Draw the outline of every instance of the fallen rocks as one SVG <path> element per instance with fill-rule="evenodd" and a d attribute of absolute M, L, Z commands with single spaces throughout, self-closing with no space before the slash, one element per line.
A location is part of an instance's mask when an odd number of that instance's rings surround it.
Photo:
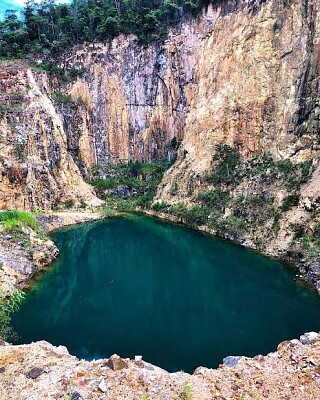
<path fill-rule="evenodd" d="M 99 383 L 98 386 L 99 390 L 104 393 L 108 392 L 107 391 L 107 387 L 105 382 L 103 378 L 102 378 Z"/>
<path fill-rule="evenodd" d="M 301 343 L 307 345 L 305 344 L 310 344 L 315 343 L 315 342 L 320 340 L 320 334 L 316 332 L 308 332 L 300 336 L 300 341 Z"/>
<path fill-rule="evenodd" d="M 170 373 L 145 362 L 145 368 L 138 367 L 135 362 L 142 362 L 139 356 L 134 360 L 124 359 L 114 354 L 107 362 L 114 368 L 107 368 L 105 359 L 88 362 L 65 353 L 58 357 L 52 345 L 43 341 L 25 345 L 13 345 L 0 346 L 0 387 L 0 400 L 24 400 L 53 399 L 90 400 L 139 400 L 145 398 L 149 400 L 172 399 L 183 399 L 190 387 L 193 400 L 218 400 L 225 399 L 234 400 L 242 398 L 246 400 L 253 398 L 262 400 L 266 398 L 274 400 L 293 399 L 305 400 L 320 399 L 320 340 L 306 346 L 296 340 L 283 342 L 277 351 L 264 356 L 258 356 L 253 358 L 236 356 L 226 357 L 225 364 L 216 369 L 198 367 L 193 375 L 182 372 Z"/>
<path fill-rule="evenodd" d="M 108 367 L 115 371 L 126 368 L 128 368 L 128 362 L 116 354 L 114 355 L 112 355 L 108 360 L 106 364 Z"/>
<path fill-rule="evenodd" d="M 223 359 L 223 365 L 231 368 L 236 366 L 241 358 L 243 357 L 241 356 L 228 356 L 224 358 Z"/>
<path fill-rule="evenodd" d="M 33 368 L 28 372 L 26 376 L 28 377 L 26 378 L 34 379 L 38 378 L 43 372 L 44 374 L 44 370 L 40 368 L 36 367 Z"/>

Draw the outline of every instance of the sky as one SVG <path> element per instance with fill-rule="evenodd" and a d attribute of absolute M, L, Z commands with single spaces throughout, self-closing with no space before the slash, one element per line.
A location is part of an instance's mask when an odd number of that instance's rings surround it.
<path fill-rule="evenodd" d="M 27 0 L 0 0 L 0 18 L 3 16 L 5 11 L 9 9 L 20 10 L 22 9 Z M 67 0 L 60 0 L 56 2 L 64 3 L 69 1 Z"/>

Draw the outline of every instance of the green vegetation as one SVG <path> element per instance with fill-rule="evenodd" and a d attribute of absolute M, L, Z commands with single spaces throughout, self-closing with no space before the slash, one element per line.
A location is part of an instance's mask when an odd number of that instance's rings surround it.
<path fill-rule="evenodd" d="M 17 211 L 0 211 L 0 221 L 2 229 L 6 232 L 21 231 L 22 227 L 26 226 L 30 227 L 36 231 L 38 231 L 38 225 L 36 220 L 33 215 L 27 212 Z"/>
<path fill-rule="evenodd" d="M 142 43 L 160 39 L 165 35 L 169 26 L 178 24 L 184 16 L 195 16 L 199 14 L 204 6 L 209 4 L 211 0 L 126 0 L 122 1 L 104 0 L 73 0 L 68 4 L 58 4 L 51 0 L 46 0 L 39 3 L 33 0 L 29 0 L 22 11 L 23 18 L 19 19 L 16 10 L 7 10 L 3 20 L 0 24 L 0 57 L 17 58 L 28 55 L 42 53 L 46 55 L 59 52 L 75 44 L 84 42 L 103 41 L 109 41 L 120 33 L 137 35 Z"/>
<path fill-rule="evenodd" d="M 183 384 L 183 389 L 179 395 L 179 399 L 182 400 L 192 400 L 193 396 L 192 395 L 192 390 L 190 385 L 188 381 L 185 381 Z"/>
<path fill-rule="evenodd" d="M 92 171 L 92 179 L 88 182 L 94 186 L 98 196 L 107 202 L 106 212 L 109 213 L 111 209 L 120 212 L 132 212 L 138 207 L 146 208 L 150 207 L 158 186 L 164 173 L 170 165 L 167 161 L 163 161 L 143 163 L 138 161 L 123 163 L 116 165 L 109 164 L 103 168 L 95 167 Z"/>
<path fill-rule="evenodd" d="M 17 142 L 15 147 L 16 153 L 16 157 L 17 155 L 18 160 L 23 162 L 25 158 L 24 153 L 24 147 L 25 147 L 23 143 L 19 142 Z"/>
<path fill-rule="evenodd" d="M 213 227 L 215 227 L 218 231 L 220 233 L 229 235 L 235 238 L 239 238 L 243 233 L 247 231 L 248 227 L 248 223 L 244 220 L 238 217 L 234 216 L 229 216 L 225 218 L 218 220 L 215 222 L 213 222 Z"/>
<path fill-rule="evenodd" d="M 215 208 L 223 210 L 230 197 L 230 192 L 228 191 L 224 191 L 219 188 L 216 188 L 218 189 L 201 192 L 198 196 L 197 200 L 204 205 L 210 207 L 215 207 Z"/>
<path fill-rule="evenodd" d="M 214 167 L 213 171 L 205 176 L 205 179 L 210 183 L 215 185 L 226 184 L 230 183 L 234 181 L 234 176 L 237 171 L 237 168 L 241 165 L 239 153 L 235 149 L 227 145 L 217 145 L 215 154 L 213 157 Z"/>
<path fill-rule="evenodd" d="M 69 95 L 65 95 L 60 92 L 53 92 L 51 95 L 52 100 L 59 104 L 72 104 L 74 103 L 72 97 Z"/>
<path fill-rule="evenodd" d="M 8 340 L 14 337 L 14 333 L 11 326 L 11 315 L 18 310 L 25 297 L 24 293 L 20 290 L 15 290 L 8 300 L 0 289 L 0 335 L 4 340 Z"/>
<path fill-rule="evenodd" d="M 72 200 L 68 200 L 64 202 L 64 208 L 69 209 L 73 207 L 74 205 L 74 201 Z"/>
<path fill-rule="evenodd" d="M 294 195 L 289 195 L 284 198 L 282 202 L 281 209 L 282 211 L 286 211 L 290 210 L 293 206 L 297 206 L 299 203 L 299 198 L 300 198 L 298 194 L 292 194 Z"/>

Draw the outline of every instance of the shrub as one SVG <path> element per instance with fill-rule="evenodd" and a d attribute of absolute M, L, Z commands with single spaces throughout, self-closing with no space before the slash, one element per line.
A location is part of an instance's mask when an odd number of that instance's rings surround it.
<path fill-rule="evenodd" d="M 224 191 L 219 188 L 216 188 L 218 189 L 206 191 L 199 194 L 197 200 L 199 201 L 208 207 L 216 207 L 220 209 L 224 209 L 225 205 L 229 199 L 230 197 L 230 192 L 228 191 Z"/>
<path fill-rule="evenodd" d="M 80 201 L 80 208 L 84 209 L 87 208 L 87 204 L 82 198 Z"/>
<path fill-rule="evenodd" d="M 59 104 L 73 104 L 74 102 L 72 98 L 69 94 L 66 95 L 60 92 L 53 92 L 51 95 L 52 100 Z"/>
<path fill-rule="evenodd" d="M 291 195 L 289 195 L 284 198 L 281 205 L 281 210 L 283 211 L 287 211 L 293 207 L 293 206 L 297 206 L 299 202 L 299 195 L 295 194 Z"/>
<path fill-rule="evenodd" d="M 67 209 L 69 209 L 73 207 L 74 205 L 74 200 L 71 199 L 64 202 L 64 207 Z"/>
<path fill-rule="evenodd" d="M 178 218 L 185 218 L 187 211 L 187 209 L 185 205 L 181 203 L 177 203 L 173 205 L 168 209 L 168 211 L 169 213 L 177 217 Z"/>
<path fill-rule="evenodd" d="M 312 160 L 308 160 L 310 161 L 306 161 L 300 164 L 301 174 L 300 180 L 300 184 L 306 183 L 309 179 L 310 176 L 312 172 Z"/>
<path fill-rule="evenodd" d="M 247 231 L 248 227 L 248 225 L 246 221 L 240 218 L 234 216 L 230 216 L 223 219 L 217 221 L 216 226 L 216 227 L 221 234 L 227 234 L 236 238 L 240 236 L 245 232 Z"/>
<path fill-rule="evenodd" d="M 294 239 L 298 239 L 302 237 L 304 233 L 304 226 L 300 224 L 293 224 L 292 227 L 292 229 L 294 233 Z"/>
<path fill-rule="evenodd" d="M 192 390 L 188 381 L 185 381 L 183 384 L 183 389 L 179 395 L 179 399 L 182 400 L 192 400 L 193 396 L 192 395 Z"/>
<path fill-rule="evenodd" d="M 155 211 L 161 212 L 162 211 L 168 211 L 168 209 L 170 206 L 169 204 L 163 201 L 161 202 L 157 202 L 152 204 L 151 208 Z"/>
<path fill-rule="evenodd" d="M 184 218 L 186 222 L 190 224 L 201 225 L 205 224 L 208 220 L 208 216 L 210 215 L 210 211 L 207 207 L 203 207 L 196 205 L 186 210 L 185 213 Z"/>
<path fill-rule="evenodd" d="M 238 152 L 233 148 L 227 145 L 216 145 L 216 152 L 213 158 L 213 163 L 218 162 L 214 166 L 213 171 L 205 176 L 205 179 L 209 182 L 215 185 L 219 185 L 225 183 L 231 183 L 236 169 L 240 164 L 240 158 Z"/>
<path fill-rule="evenodd" d="M 20 290 L 15 290 L 10 298 L 7 301 L 2 291 L 0 291 L 0 335 L 4 340 L 8 340 L 15 336 L 11 326 L 11 315 L 19 309 L 21 304 L 25 298 L 25 294 Z"/>

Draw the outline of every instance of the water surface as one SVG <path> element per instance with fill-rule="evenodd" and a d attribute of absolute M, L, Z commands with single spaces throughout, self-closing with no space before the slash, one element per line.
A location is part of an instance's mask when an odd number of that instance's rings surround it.
<path fill-rule="evenodd" d="M 162 222 L 143 216 L 127 216 L 59 231 L 52 235 L 60 250 L 59 260 L 43 274 L 33 286 L 20 310 L 14 317 L 14 326 L 20 337 L 18 341 L 23 343 L 44 339 L 56 345 L 62 344 L 68 347 L 70 353 L 86 359 L 107 357 L 116 352 L 125 358 L 141 354 L 145 360 L 171 371 L 183 370 L 190 372 L 198 366 L 216 367 L 226 355 L 254 355 L 274 351 L 281 340 L 297 337 L 308 330 L 320 330 L 320 298 L 313 292 L 295 281 L 294 272 L 284 265 L 217 238 L 213 238 L 186 228 Z"/>

